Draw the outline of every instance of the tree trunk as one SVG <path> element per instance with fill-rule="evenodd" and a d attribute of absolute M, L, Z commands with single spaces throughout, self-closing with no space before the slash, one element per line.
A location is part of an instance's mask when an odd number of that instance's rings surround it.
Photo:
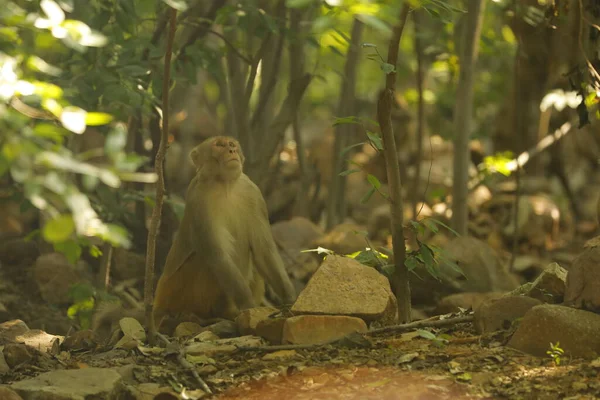
<path fill-rule="evenodd" d="M 469 143 L 471 132 L 471 122 L 473 107 L 473 86 L 475 66 L 478 54 L 478 46 L 480 38 L 484 6 L 483 0 L 469 0 L 468 5 L 468 11 L 466 23 L 461 33 L 462 41 L 462 51 L 460 55 L 460 69 L 454 118 L 455 126 L 454 155 L 454 175 L 452 209 L 452 227 L 460 234 L 465 236 L 468 232 L 468 209 L 467 205 L 468 185 L 468 172 L 470 160 Z"/>
<path fill-rule="evenodd" d="M 329 230 L 343 221 L 346 215 L 345 190 L 346 178 L 338 174 L 345 170 L 346 164 L 345 159 L 341 152 L 350 145 L 351 133 L 354 126 L 349 124 L 339 124 L 335 130 L 335 139 L 331 182 L 328 199 L 326 227 Z M 355 18 L 353 22 L 350 41 L 345 65 L 342 86 L 338 111 L 338 117 L 348 117 L 354 115 L 356 76 L 359 59 L 359 55 L 360 43 L 364 26 L 362 22 Z"/>

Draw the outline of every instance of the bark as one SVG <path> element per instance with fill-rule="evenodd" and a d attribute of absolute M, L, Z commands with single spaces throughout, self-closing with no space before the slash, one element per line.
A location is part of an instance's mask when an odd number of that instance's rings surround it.
<path fill-rule="evenodd" d="M 460 68 L 454 117 L 455 129 L 454 152 L 454 174 L 452 209 L 452 226 L 461 235 L 466 235 L 468 231 L 468 209 L 467 204 L 470 155 L 469 150 L 469 141 L 471 133 L 471 122 L 473 106 L 473 87 L 475 67 L 478 54 L 478 46 L 480 38 L 484 6 L 483 0 L 470 0 L 468 4 L 466 22 L 461 34 L 462 40 L 462 51 L 460 55 Z"/>
<path fill-rule="evenodd" d="M 422 41 L 420 36 L 422 32 L 420 28 L 421 16 L 421 10 L 416 10 L 412 13 L 414 25 L 414 33 L 415 37 L 414 41 L 417 64 L 416 85 L 418 94 L 417 127 L 417 150 L 415 164 L 415 173 L 413 189 L 413 220 L 417 220 L 419 210 L 418 205 L 420 198 L 419 187 L 421 171 L 421 166 L 423 155 L 423 149 L 425 118 L 424 91 L 424 58 Z"/>
<path fill-rule="evenodd" d="M 299 118 L 299 109 L 297 109 L 292 123 L 292 127 L 298 161 L 300 176 L 300 188 L 297 194 L 294 206 L 294 215 L 305 217 L 309 217 L 309 200 L 308 196 L 311 182 L 314 174 L 307 161 L 304 141 L 301 132 L 301 126 Z M 290 71 L 290 76 L 292 80 L 300 78 L 305 74 L 305 59 L 306 37 L 307 31 L 302 25 L 303 18 L 311 17 L 313 13 L 311 9 L 306 10 L 290 9 L 290 30 L 292 35 L 296 35 L 291 40 L 289 47 Z"/>
<path fill-rule="evenodd" d="M 399 44 L 409 11 L 409 5 L 404 1 L 397 24 L 393 29 L 392 36 L 389 43 L 387 63 L 394 66 L 394 71 L 387 74 L 386 85 L 379 98 L 377 108 L 377 115 L 383 139 L 384 151 L 389 189 L 392 237 L 395 268 L 390 282 L 396 296 L 398 307 L 398 317 L 402 323 L 411 321 L 411 299 L 409 281 L 409 272 L 405 265 L 406 252 L 403 228 L 403 208 L 402 187 L 398 161 L 398 156 L 391 121 L 391 112 L 394 99 L 396 80 L 395 68 L 397 64 Z"/>
<path fill-rule="evenodd" d="M 351 144 L 351 132 L 355 126 L 348 124 L 339 124 L 335 130 L 335 139 L 331 182 L 328 199 L 326 227 L 328 231 L 343 221 L 346 215 L 345 191 L 346 181 L 346 177 L 338 175 L 346 169 L 346 160 L 341 154 L 343 150 Z M 353 23 L 348 51 L 346 60 L 338 110 L 338 117 L 348 117 L 355 115 L 355 93 L 357 69 L 359 62 L 359 52 L 364 24 L 355 18 Z"/>

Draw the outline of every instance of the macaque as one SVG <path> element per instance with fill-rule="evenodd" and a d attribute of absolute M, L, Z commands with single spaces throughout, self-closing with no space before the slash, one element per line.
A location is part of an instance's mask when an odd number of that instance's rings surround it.
<path fill-rule="evenodd" d="M 238 141 L 225 135 L 207 139 L 191 151 L 190 158 L 196 168 L 196 173 L 187 190 L 184 215 L 178 231 L 167 257 L 165 267 L 157 285 L 154 303 L 154 319 L 158 328 L 166 315 L 194 314 L 203 319 L 218 318 L 233 318 L 242 310 L 260 305 L 265 292 L 265 280 L 284 304 L 293 303 L 296 297 L 295 290 L 287 274 L 271 233 L 265 201 L 259 189 L 243 172 L 244 157 Z"/>

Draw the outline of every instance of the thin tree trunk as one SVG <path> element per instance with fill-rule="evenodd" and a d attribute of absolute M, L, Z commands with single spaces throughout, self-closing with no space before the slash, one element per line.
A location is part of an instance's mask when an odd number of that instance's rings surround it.
<path fill-rule="evenodd" d="M 421 167 L 423 152 L 424 128 L 425 123 L 424 94 L 424 58 L 421 38 L 420 37 L 422 31 L 420 30 L 421 10 L 415 10 L 412 14 L 413 18 L 415 39 L 414 40 L 417 63 L 416 83 L 418 95 L 417 139 L 417 151 L 415 165 L 415 173 L 413 189 L 413 220 L 417 220 L 419 210 L 418 207 L 420 196 L 419 187 L 421 171 Z"/>
<path fill-rule="evenodd" d="M 309 198 L 308 200 L 309 189 L 312 179 L 312 174 L 306 158 L 304 142 L 301 133 L 301 127 L 297 109 L 292 124 L 293 132 L 300 173 L 300 188 L 298 192 L 294 206 L 294 215 L 308 217 L 309 213 Z M 306 30 L 301 26 L 302 18 L 312 14 L 312 10 L 290 9 L 290 29 L 292 34 L 295 35 L 290 41 L 289 49 L 290 71 L 291 80 L 302 78 L 305 68 L 305 56 L 304 51 L 306 43 Z"/>
<path fill-rule="evenodd" d="M 346 178 L 339 175 L 345 168 L 345 159 L 341 154 L 344 148 L 350 146 L 351 133 L 354 126 L 349 124 L 339 124 L 335 130 L 335 138 L 331 184 L 329 190 L 326 225 L 327 230 L 344 221 L 346 214 L 345 194 Z M 364 24 L 355 18 L 353 22 L 347 56 L 346 60 L 338 110 L 338 117 L 348 117 L 354 115 L 355 93 L 357 68 L 359 61 L 359 52 Z"/>
<path fill-rule="evenodd" d="M 156 329 L 153 317 L 153 301 L 156 240 L 159 232 L 165 192 L 164 171 L 164 160 L 167 148 L 169 123 L 169 96 L 171 63 L 173 44 L 176 27 L 176 21 L 177 11 L 174 9 L 170 9 L 170 24 L 165 53 L 163 82 L 162 91 L 162 112 L 163 122 L 161 135 L 158 150 L 156 154 L 155 164 L 155 168 L 158 178 L 156 185 L 156 202 L 153 209 L 149 232 L 148 233 L 145 276 L 144 291 L 144 300 L 146 325 L 148 332 L 149 343 L 154 346 L 156 335 Z"/>
<path fill-rule="evenodd" d="M 395 268 L 390 282 L 396 296 L 398 308 L 398 316 L 401 323 L 411 322 L 411 299 L 408 270 L 405 266 L 406 251 L 403 228 L 403 208 L 402 187 L 398 161 L 398 156 L 391 121 L 391 111 L 394 98 L 396 79 L 396 67 L 398 58 L 399 44 L 410 10 L 408 2 L 404 2 L 399 16 L 397 25 L 393 28 L 392 36 L 389 43 L 387 63 L 394 66 L 394 71 L 387 74 L 386 85 L 379 98 L 377 108 L 377 115 L 382 134 L 389 189 L 392 237 Z"/>
<path fill-rule="evenodd" d="M 454 170 L 454 174 L 452 209 L 452 227 L 460 234 L 465 236 L 468 232 L 468 215 L 467 198 L 468 194 L 469 146 L 469 141 L 471 133 L 471 122 L 473 106 L 473 88 L 475 65 L 478 53 L 478 46 L 480 38 L 484 6 L 483 0 L 469 0 L 467 19 L 460 36 L 462 40 L 462 51 L 460 55 L 460 68 L 455 110 Z"/>

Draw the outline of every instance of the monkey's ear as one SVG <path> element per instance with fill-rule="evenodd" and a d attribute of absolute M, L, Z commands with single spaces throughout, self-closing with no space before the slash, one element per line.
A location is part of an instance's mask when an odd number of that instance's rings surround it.
<path fill-rule="evenodd" d="M 189 158 L 196 168 L 200 168 L 201 166 L 199 149 L 197 147 L 193 149 L 192 150 L 189 154 Z"/>
<path fill-rule="evenodd" d="M 242 147 L 238 145 L 238 152 L 242 166 L 243 166 L 245 161 L 245 157 L 241 148 Z"/>

